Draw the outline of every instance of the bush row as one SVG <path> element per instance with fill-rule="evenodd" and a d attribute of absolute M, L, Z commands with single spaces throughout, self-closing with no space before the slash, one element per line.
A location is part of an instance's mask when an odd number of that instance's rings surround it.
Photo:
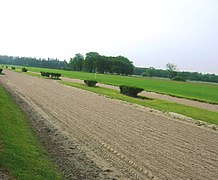
<path fill-rule="evenodd" d="M 8 66 L 5 66 L 5 68 L 8 68 Z M 3 64 L 2 67 L 3 68 L 4 68 Z"/>
<path fill-rule="evenodd" d="M 123 85 L 122 85 L 118 88 L 120 88 L 120 93 L 126 95 L 133 97 L 137 97 L 137 94 L 143 91 L 144 89 L 136 87 L 129 86 Z M 96 80 L 84 80 L 84 83 L 88 86 L 92 87 L 96 86 L 97 82 Z"/>
<path fill-rule="evenodd" d="M 60 73 L 56 73 L 44 72 L 40 71 L 42 72 L 40 72 L 42 76 L 44 76 L 58 79 L 59 77 L 60 79 L 61 75 Z"/>

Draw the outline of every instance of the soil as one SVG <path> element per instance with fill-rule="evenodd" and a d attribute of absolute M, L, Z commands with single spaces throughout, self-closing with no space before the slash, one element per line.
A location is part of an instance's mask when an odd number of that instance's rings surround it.
<path fill-rule="evenodd" d="M 1 166 L 0 169 L 0 180 L 12 180 L 16 179 L 11 177 L 13 176 L 8 175 L 10 174 L 4 170 L 1 169 Z"/>
<path fill-rule="evenodd" d="M 218 112 L 218 106 L 217 104 L 213 104 L 201 102 L 193 100 L 183 98 L 175 97 L 169 95 L 161 94 L 153 92 L 144 91 L 138 94 L 150 98 L 164 100 L 166 101 L 173 102 L 180 104 L 182 104 L 195 107 L 202 109 L 208 110 L 211 111 Z M 104 88 L 108 88 L 116 90 L 119 90 L 119 87 L 111 85 L 109 85 L 98 83 L 97 86 L 104 87 Z M 78 79 L 73 79 L 64 77 L 62 78 L 64 81 L 71 82 L 83 83 L 83 81 Z"/>
<path fill-rule="evenodd" d="M 100 95 L 79 89 L 63 85 L 53 80 L 34 77 L 10 71 L 5 70 L 5 76 L 0 78 L 0 83 L 7 87 L 14 95 L 31 118 L 34 128 L 48 149 L 49 154 L 51 155 L 62 170 L 66 179 L 154 179 L 214 179 L 218 179 L 218 131 L 173 118 L 165 114 L 118 100 L 110 99 Z"/>

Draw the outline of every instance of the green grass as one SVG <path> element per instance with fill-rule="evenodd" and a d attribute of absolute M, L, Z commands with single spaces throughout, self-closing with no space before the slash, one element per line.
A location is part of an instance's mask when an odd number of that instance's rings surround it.
<path fill-rule="evenodd" d="M 86 90 L 103 95 L 107 96 L 108 97 L 125 101 L 132 103 L 138 104 L 143 106 L 148 107 L 162 111 L 167 112 L 173 112 L 181 114 L 190 117 L 194 119 L 203 121 L 209 123 L 218 125 L 218 113 L 197 108 L 190 106 L 183 105 L 162 100 L 154 99 L 150 99 L 134 98 L 120 94 L 119 91 L 114 90 L 100 87 L 89 87 L 83 84 L 76 83 L 70 82 L 62 82 L 63 84 L 82 89 Z"/>
<path fill-rule="evenodd" d="M 173 96 L 196 100 L 206 102 L 217 104 L 218 104 L 218 85 L 214 84 L 186 82 L 177 82 L 168 80 L 153 78 L 131 77 L 122 76 L 105 74 L 97 74 L 97 81 L 101 83 L 109 84 L 118 86 L 121 85 L 129 85 L 143 88 L 144 90 L 149 91 L 172 95 Z M 62 76 L 79 79 L 85 80 L 86 79 L 94 79 L 96 74 L 92 73 L 69 71 L 51 69 L 41 68 L 36 68 L 28 67 L 29 71 L 40 72 L 38 71 L 58 72 L 62 74 Z"/>
<path fill-rule="evenodd" d="M 47 156 L 46 152 L 41 144 L 37 139 L 35 135 L 27 118 L 8 93 L 1 85 L 0 88 L 0 168 L 8 172 L 13 177 L 17 179 L 43 179 L 50 179 L 52 180 L 61 179 L 61 173 L 57 168 Z"/>

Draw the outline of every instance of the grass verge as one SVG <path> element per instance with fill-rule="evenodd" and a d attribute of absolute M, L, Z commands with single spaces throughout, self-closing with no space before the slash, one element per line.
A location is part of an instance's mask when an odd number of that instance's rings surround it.
<path fill-rule="evenodd" d="M 0 85 L 0 168 L 8 172 L 13 178 L 18 179 L 50 179 L 54 180 L 61 179 L 61 174 L 58 169 L 47 156 L 46 152 L 41 144 L 37 139 L 26 116 L 17 105 L 7 91 Z"/>
<path fill-rule="evenodd" d="M 200 109 L 195 107 L 183 105 L 166 101 L 162 100 L 154 99 L 138 98 L 134 98 L 120 94 L 119 91 L 100 87 L 89 87 L 83 84 L 76 83 L 72 82 L 60 82 L 63 83 L 63 84 L 89 91 L 103 95 L 107 96 L 108 97 L 121 100 L 132 103 L 138 104 L 147 107 L 159 110 L 165 112 L 173 112 L 187 116 L 197 120 L 200 120 L 209 123 L 218 125 L 218 113 L 206 110 Z"/>

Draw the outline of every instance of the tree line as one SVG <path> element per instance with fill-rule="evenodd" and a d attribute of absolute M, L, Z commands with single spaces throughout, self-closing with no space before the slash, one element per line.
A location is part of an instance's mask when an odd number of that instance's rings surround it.
<path fill-rule="evenodd" d="M 134 73 L 134 66 L 132 62 L 127 58 L 122 56 L 116 56 L 118 57 L 100 55 L 99 53 L 95 52 L 88 52 L 90 53 L 86 53 L 86 57 L 85 57 L 81 54 L 76 54 L 75 57 L 71 58 L 69 63 L 68 68 L 69 68 L 75 71 L 97 72 L 100 73 L 113 73 L 125 75 L 132 74 Z"/>
<path fill-rule="evenodd" d="M 88 52 L 85 57 L 81 54 L 77 54 L 72 58 L 70 59 L 69 64 L 66 60 L 62 61 L 58 59 L 52 59 L 50 58 L 46 59 L 27 57 L 8 56 L 4 55 L 0 55 L 0 64 L 14 65 L 23 66 L 48 68 L 59 69 L 63 69 L 77 71 L 93 72 L 104 73 L 114 73 L 124 75 L 132 74 L 136 75 L 140 75 L 148 77 L 152 77 L 171 78 L 178 76 L 186 80 L 197 81 L 213 82 L 218 83 L 218 75 L 212 74 L 206 73 L 208 74 L 204 74 L 197 72 L 184 72 L 186 71 L 178 72 L 172 64 L 167 64 L 171 66 L 166 69 L 168 70 L 156 69 L 152 67 L 148 68 L 140 67 L 134 67 L 133 63 L 127 58 L 122 56 L 116 56 L 118 57 L 100 55 L 99 53 L 95 52 Z"/>
<path fill-rule="evenodd" d="M 190 72 L 182 71 L 182 72 L 174 70 L 170 71 L 169 69 L 165 70 L 160 69 L 156 69 L 152 67 L 148 68 L 138 67 L 136 67 L 134 73 L 136 75 L 141 75 L 147 77 L 156 77 L 167 78 L 171 78 L 172 76 L 176 77 L 175 76 L 183 78 L 185 80 L 196 81 L 213 82 L 218 83 L 218 75 L 212 74 L 208 74 L 210 73 L 205 74 L 197 72 Z"/>
<path fill-rule="evenodd" d="M 76 54 L 73 58 L 71 58 L 69 63 L 66 62 L 68 61 L 61 61 L 57 59 L 52 59 L 50 58 L 46 59 L 48 60 L 39 58 L 40 59 L 29 57 L 25 57 L 5 56 L 0 56 L 0 64 L 17 65 L 21 66 L 38 67 L 46 68 L 61 69 L 77 71 L 93 72 L 104 73 L 113 73 L 125 75 L 132 74 L 134 73 L 134 66 L 132 62 L 127 58 L 122 56 L 116 56 L 118 57 L 100 55 L 99 53 L 95 52 L 90 52 L 86 54 L 85 58 L 81 53 Z"/>
<path fill-rule="evenodd" d="M 49 58 L 48 59 L 44 59 L 38 58 L 40 59 L 29 57 L 22 57 L 12 56 L 0 55 L 0 64 L 16 65 L 21 66 L 38 67 L 47 68 L 60 69 L 64 67 L 67 67 L 68 63 L 64 60 L 65 61 L 61 61 L 57 59 L 53 59 Z"/>

